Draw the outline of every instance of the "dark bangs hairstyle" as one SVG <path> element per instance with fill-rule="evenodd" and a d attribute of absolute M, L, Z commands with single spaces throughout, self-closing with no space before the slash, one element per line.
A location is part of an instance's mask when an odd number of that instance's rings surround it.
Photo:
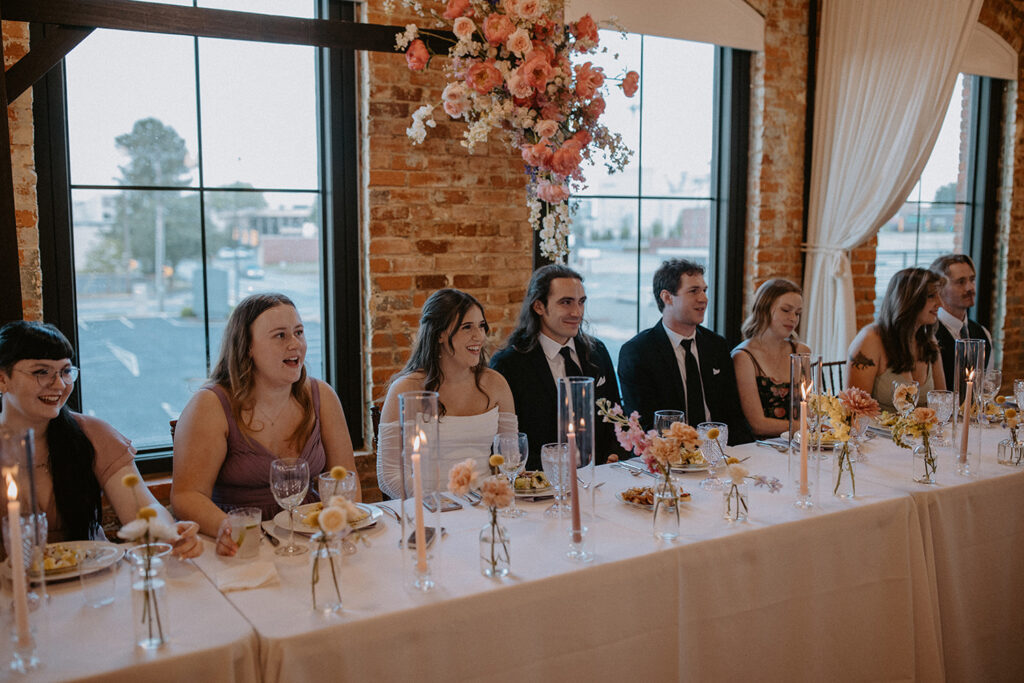
<path fill-rule="evenodd" d="M 474 296 L 456 289 L 446 288 L 434 292 L 423 305 L 416 340 L 410 357 L 403 369 L 396 377 L 418 372 L 424 372 L 424 390 L 438 391 L 445 378 L 440 365 L 442 345 L 446 345 L 450 351 L 454 350 L 451 338 L 461 325 L 467 313 L 475 306 L 484 318 L 485 331 L 490 332 L 483 307 Z M 481 388 L 480 380 L 488 365 L 486 351 L 481 349 L 480 360 L 473 369 L 476 388 L 487 397 L 490 406 L 490 396 Z M 444 416 L 445 410 L 443 404 L 439 404 L 439 413 Z"/>
<path fill-rule="evenodd" d="M 248 296 L 239 303 L 232 312 L 224 331 L 218 359 L 209 381 L 219 385 L 229 394 L 233 419 L 247 432 L 254 433 L 250 421 L 245 421 L 241 415 L 244 410 L 255 410 L 255 366 L 251 355 L 252 339 L 252 325 L 259 316 L 268 310 L 280 305 L 286 305 L 298 310 L 291 299 L 281 293 L 260 293 Z M 299 378 L 291 387 L 291 394 L 301 407 L 303 418 L 287 440 L 301 453 L 315 420 L 311 394 L 306 386 L 307 374 L 304 364 Z"/>
<path fill-rule="evenodd" d="M 912 371 L 916 360 L 934 364 L 939 355 L 938 346 L 934 337 L 935 325 L 917 326 L 917 317 L 924 307 L 928 298 L 939 290 L 944 285 L 944 278 L 930 270 L 916 267 L 899 270 L 891 280 L 881 304 L 877 318 L 880 335 L 890 368 L 897 373 Z"/>
<path fill-rule="evenodd" d="M 101 514 L 101 487 L 94 473 L 95 449 L 68 407 L 64 405 L 47 426 L 45 436 L 48 448 L 48 464 L 52 481 L 54 499 L 66 540 L 89 540 L 100 526 Z M 0 327 L 0 371 L 10 376 L 16 363 L 23 360 L 74 360 L 74 351 L 68 339 L 53 325 L 35 322 L 15 321 Z"/>

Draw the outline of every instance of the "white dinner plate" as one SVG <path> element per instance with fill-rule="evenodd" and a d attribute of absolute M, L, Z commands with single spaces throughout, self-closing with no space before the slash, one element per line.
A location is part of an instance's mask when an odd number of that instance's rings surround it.
<path fill-rule="evenodd" d="M 79 554 L 79 564 L 73 567 L 46 572 L 46 582 L 55 582 L 76 578 L 83 574 L 87 575 L 99 571 L 116 563 L 124 556 L 126 547 L 118 544 L 102 541 L 67 541 L 56 544 L 48 544 L 48 547 L 58 545 L 74 550 Z M 82 568 L 82 558 L 87 556 L 96 559 L 97 563 L 84 570 Z M 10 578 L 10 564 L 9 559 L 2 564 L 4 578 Z M 32 583 L 41 583 L 38 572 L 30 572 L 28 576 Z"/>
<path fill-rule="evenodd" d="M 832 439 L 823 435 L 820 446 L 822 450 L 833 450 L 836 442 Z M 793 440 L 794 444 L 800 444 L 800 433 L 797 432 Z M 783 439 L 788 439 L 788 432 L 784 432 L 779 436 Z M 813 447 L 813 438 L 809 446 Z"/>
<path fill-rule="evenodd" d="M 687 464 L 679 466 L 672 466 L 671 471 L 675 473 L 707 472 L 709 464 L 705 462 L 703 463 L 699 463 Z"/>
<path fill-rule="evenodd" d="M 309 535 L 317 533 L 321 530 L 304 523 L 303 518 L 317 507 L 321 503 L 312 503 L 299 506 L 294 510 L 295 522 L 294 532 Z M 368 513 L 367 517 L 350 525 L 353 530 L 357 530 L 375 524 L 383 514 L 378 507 L 357 503 L 357 507 Z M 273 519 L 274 523 L 279 527 L 285 530 L 290 530 L 288 510 L 282 510 Z"/>

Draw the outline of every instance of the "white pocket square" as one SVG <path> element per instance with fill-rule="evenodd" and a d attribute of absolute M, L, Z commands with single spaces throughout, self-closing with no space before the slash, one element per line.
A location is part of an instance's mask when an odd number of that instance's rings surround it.
<path fill-rule="evenodd" d="M 716 368 L 713 368 L 713 375 L 717 375 L 720 374 L 720 369 Z"/>
<path fill-rule="evenodd" d="M 594 388 L 599 387 L 606 383 L 605 382 L 606 380 L 604 376 L 603 376 L 598 379 Z"/>

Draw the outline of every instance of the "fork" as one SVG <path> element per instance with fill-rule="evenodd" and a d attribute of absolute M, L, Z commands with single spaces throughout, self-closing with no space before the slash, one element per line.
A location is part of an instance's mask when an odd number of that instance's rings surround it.
<path fill-rule="evenodd" d="M 581 477 L 577 476 L 577 481 L 584 489 L 588 489 L 592 487 L 597 489 L 604 485 L 605 482 L 598 482 L 594 483 L 590 482 L 585 482 Z"/>
<path fill-rule="evenodd" d="M 632 467 L 626 465 L 620 462 L 616 462 L 612 466 L 618 467 L 628 472 L 635 477 L 639 476 L 642 473 L 639 469 Z"/>
<path fill-rule="evenodd" d="M 401 516 L 398 512 L 387 506 L 381 503 L 377 503 L 376 506 L 393 517 L 396 521 L 401 522 Z"/>

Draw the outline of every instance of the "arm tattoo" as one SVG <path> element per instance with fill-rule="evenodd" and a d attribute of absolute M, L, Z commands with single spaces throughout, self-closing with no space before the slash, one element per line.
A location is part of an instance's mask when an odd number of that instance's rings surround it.
<path fill-rule="evenodd" d="M 851 366 L 856 369 L 864 369 L 875 365 L 874 361 L 862 353 L 864 352 L 859 352 L 850 359 Z"/>

